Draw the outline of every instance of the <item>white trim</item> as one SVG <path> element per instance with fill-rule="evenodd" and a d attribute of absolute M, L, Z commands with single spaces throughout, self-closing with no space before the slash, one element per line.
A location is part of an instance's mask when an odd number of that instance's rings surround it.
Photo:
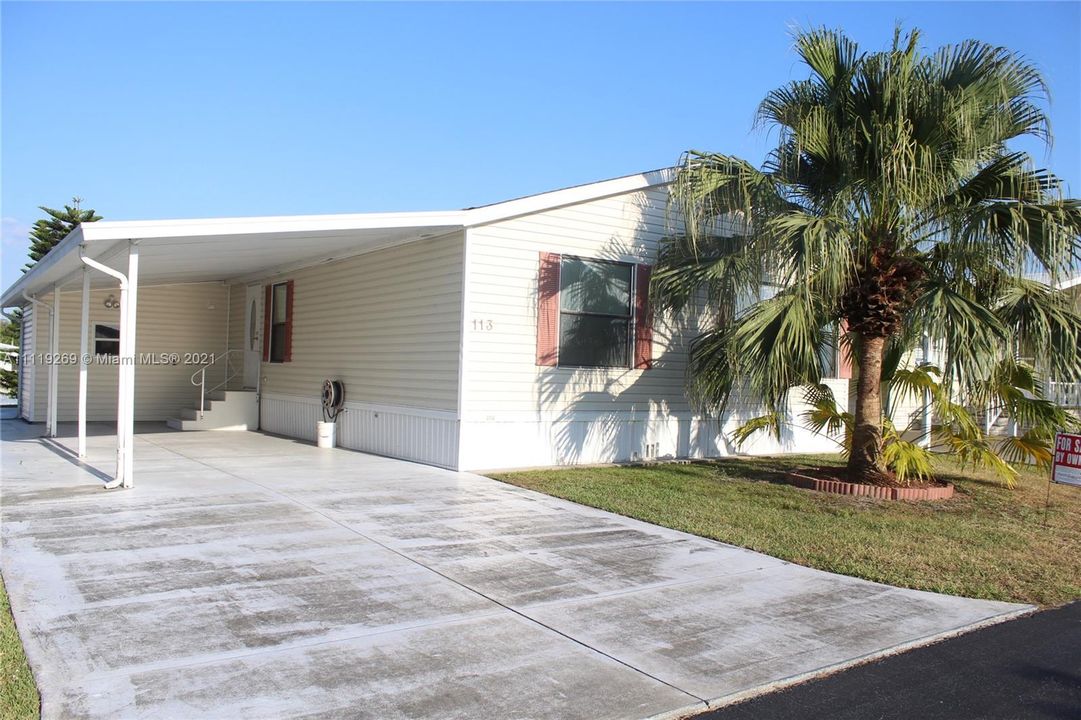
<path fill-rule="evenodd" d="M 57 437 L 57 426 L 59 379 L 60 333 L 61 314 L 61 294 L 59 286 L 54 285 L 52 295 L 50 335 L 50 353 L 53 357 L 53 362 L 49 363 L 48 392 L 48 416 L 47 437 Z"/>
<path fill-rule="evenodd" d="M 469 279 L 470 259 L 469 229 L 465 228 L 463 232 L 462 268 L 461 289 L 461 311 L 459 353 L 458 362 L 456 419 L 460 421 L 464 409 L 466 376 L 465 372 L 466 360 L 468 356 L 468 330 L 471 322 L 470 315 Z M 459 467 L 461 462 L 461 444 L 459 441 L 457 451 Z"/>
<path fill-rule="evenodd" d="M 126 384 L 124 416 L 125 451 L 123 456 L 124 464 L 122 486 L 126 488 L 134 487 L 134 427 L 136 359 L 136 338 L 139 259 L 139 250 L 137 241 L 129 241 L 127 281 L 126 319 L 122 318 L 121 336 L 122 346 L 121 382 Z"/>
<path fill-rule="evenodd" d="M 35 319 L 39 316 L 41 308 L 45 308 L 48 324 L 47 331 L 50 344 L 49 352 L 55 354 L 57 350 L 54 330 L 56 326 L 54 307 L 22 291 L 22 295 L 25 300 L 31 303 L 34 309 Z M 52 395 L 54 391 L 53 380 L 56 369 L 56 362 L 50 364 L 46 382 L 47 395 L 46 410 L 46 436 L 50 435 L 55 427 L 54 419 L 55 409 Z M 37 337 L 36 329 L 38 325 L 35 321 L 35 337 Z M 35 347 L 35 353 L 40 352 L 39 348 Z"/>
<path fill-rule="evenodd" d="M 1081 275 L 1079 275 L 1064 281 L 1060 282 L 1056 287 L 1060 290 L 1065 290 L 1070 289 L 1076 286 L 1081 285 Z"/>
<path fill-rule="evenodd" d="M 664 168 L 542 193 L 467 210 L 466 227 L 475 227 L 508 220 L 518 217 L 630 193 L 656 186 L 669 185 L 675 178 L 675 168 Z"/>
<path fill-rule="evenodd" d="M 74 248 L 78 248 L 82 242 L 82 224 L 80 224 L 30 269 L 25 273 L 11 286 L 4 292 L 2 304 L 4 308 L 18 303 L 20 297 L 26 297 L 30 285 L 63 259 Z"/>
<path fill-rule="evenodd" d="M 402 405 L 392 405 L 372 403 L 361 401 L 348 401 L 343 405 L 346 409 L 393 413 L 405 413 L 413 416 L 441 420 L 458 420 L 457 411 L 415 407 Z M 306 404 L 318 408 L 322 406 L 321 399 L 284 393 L 264 392 L 263 398 Z"/>

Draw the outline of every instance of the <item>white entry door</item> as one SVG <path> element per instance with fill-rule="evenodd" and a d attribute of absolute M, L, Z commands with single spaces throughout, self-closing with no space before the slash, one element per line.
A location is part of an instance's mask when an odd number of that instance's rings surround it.
<path fill-rule="evenodd" d="M 244 363 L 244 388 L 258 389 L 262 358 L 263 306 L 263 298 L 264 292 L 262 286 L 253 285 L 247 287 L 246 295 Z"/>

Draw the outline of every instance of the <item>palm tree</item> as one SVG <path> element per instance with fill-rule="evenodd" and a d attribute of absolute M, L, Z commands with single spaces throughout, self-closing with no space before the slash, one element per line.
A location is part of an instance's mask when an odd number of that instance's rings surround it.
<path fill-rule="evenodd" d="M 722 410 L 736 391 L 755 393 L 773 413 L 781 413 L 792 387 L 818 384 L 823 374 L 822 349 L 841 339 L 859 370 L 847 472 L 850 481 L 883 483 L 893 479 L 883 460 L 882 365 L 925 333 L 943 343 L 942 383 L 971 396 L 1011 348 L 1032 348 L 1046 368 L 1062 377 L 1077 377 L 1081 368 L 1081 318 L 1053 287 L 1081 259 L 1081 201 L 1064 198 L 1060 181 L 1007 143 L 1026 136 L 1050 142 L 1045 82 L 1033 64 L 1006 49 L 970 40 L 926 54 L 918 49 L 919 33 L 896 31 L 890 49 L 866 53 L 840 31 L 819 29 L 796 34 L 795 47 L 811 75 L 770 92 L 758 107 L 758 123 L 777 130 L 777 144 L 761 169 L 729 155 L 692 151 L 682 157 L 669 201 L 679 229 L 663 244 L 653 285 L 660 308 L 676 309 L 705 297 L 715 312 L 716 328 L 697 338 L 691 352 L 690 390 L 701 406 Z M 757 300 L 766 281 L 781 289 L 769 299 Z M 1029 279 L 1038 271 L 1047 282 Z"/>

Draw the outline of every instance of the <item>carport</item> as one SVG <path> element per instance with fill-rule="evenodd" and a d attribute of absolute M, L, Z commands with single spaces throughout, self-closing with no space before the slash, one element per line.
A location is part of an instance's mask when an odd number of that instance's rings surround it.
<path fill-rule="evenodd" d="M 115 471 L 107 488 L 134 486 L 135 377 L 140 360 L 135 353 L 140 287 L 201 282 L 243 283 L 444 233 L 461 227 L 461 213 L 413 212 L 304 216 L 145 221 L 102 221 L 80 225 L 1 296 L 0 308 L 33 306 L 36 318 L 46 318 L 49 341 L 46 420 L 46 436 L 57 436 L 58 369 L 68 356 L 79 364 L 77 456 L 86 458 L 87 370 L 91 361 L 88 312 L 91 288 L 116 288 L 119 293 L 120 317 L 116 426 Z M 79 348 L 60 346 L 61 291 L 82 286 Z"/>

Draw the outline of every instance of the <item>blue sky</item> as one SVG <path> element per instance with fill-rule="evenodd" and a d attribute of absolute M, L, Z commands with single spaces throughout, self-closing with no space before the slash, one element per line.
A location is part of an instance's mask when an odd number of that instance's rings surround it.
<path fill-rule="evenodd" d="M 818 25 L 843 28 L 867 49 L 886 45 L 896 21 L 923 29 L 926 48 L 973 37 L 1024 53 L 1044 70 L 1052 89 L 1051 115 L 1057 143 L 1049 154 L 1036 146 L 1038 163 L 1051 167 L 1081 193 L 1081 3 L 814 3 L 572 4 L 4 3 L 2 12 L 2 107 L 0 113 L 3 286 L 13 282 L 25 260 L 26 234 L 41 204 L 58 206 L 77 194 L 108 219 L 454 209 L 669 165 L 687 148 L 723 151 L 761 162 L 770 137 L 750 130 L 756 104 L 768 90 L 804 74 L 791 49 L 791 28 Z"/>

